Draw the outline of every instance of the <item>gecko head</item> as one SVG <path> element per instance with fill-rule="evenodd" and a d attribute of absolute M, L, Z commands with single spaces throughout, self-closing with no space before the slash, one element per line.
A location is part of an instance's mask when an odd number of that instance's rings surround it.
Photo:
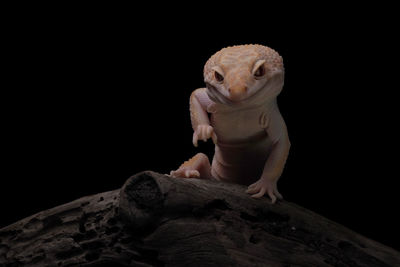
<path fill-rule="evenodd" d="M 204 70 L 204 78 L 207 88 L 207 95 L 215 102 L 228 105 L 236 105 L 259 99 L 263 100 L 272 99 L 278 95 L 282 89 L 284 72 L 282 59 L 276 51 L 265 46 L 259 45 L 242 45 L 224 48 L 212 56 L 205 65 Z"/>

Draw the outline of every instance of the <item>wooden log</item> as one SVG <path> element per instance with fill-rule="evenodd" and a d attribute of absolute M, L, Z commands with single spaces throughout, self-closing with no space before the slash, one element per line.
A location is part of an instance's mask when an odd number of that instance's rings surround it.
<path fill-rule="evenodd" d="M 245 192 L 245 186 L 208 180 L 171 178 L 151 171 L 147 171 L 135 175 L 127 180 L 121 189 L 82 198 L 58 207 L 41 212 L 1 229 L 0 230 L 0 266 L 17 266 L 21 265 L 38 266 L 236 266 L 400 266 L 400 252 L 373 241 L 327 219 L 287 201 L 280 201 L 272 206 L 268 197 L 260 199 L 251 199 Z"/>

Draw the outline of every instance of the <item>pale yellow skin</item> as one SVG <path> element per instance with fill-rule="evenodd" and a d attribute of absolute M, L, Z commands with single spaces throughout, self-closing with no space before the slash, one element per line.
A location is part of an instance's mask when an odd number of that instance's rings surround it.
<path fill-rule="evenodd" d="M 186 178 L 203 178 L 214 179 L 248 185 L 247 193 L 256 198 L 262 197 L 266 192 L 273 202 L 282 197 L 277 188 L 277 182 L 282 173 L 290 148 L 290 143 L 286 126 L 277 106 L 276 98 L 283 88 L 284 72 L 282 59 L 277 52 L 267 47 L 259 45 L 243 45 L 225 48 L 213 55 L 206 63 L 204 69 L 204 77 L 207 88 L 201 88 L 194 91 L 190 98 L 190 109 L 192 125 L 194 130 L 193 143 L 197 147 L 199 139 L 204 141 L 211 138 L 215 144 L 215 153 L 211 166 L 206 155 L 199 153 L 181 165 L 178 170 L 171 172 L 171 176 Z"/>

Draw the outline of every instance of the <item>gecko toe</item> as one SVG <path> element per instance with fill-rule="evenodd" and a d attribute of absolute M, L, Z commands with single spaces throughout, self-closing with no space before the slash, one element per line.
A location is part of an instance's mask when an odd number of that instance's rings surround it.
<path fill-rule="evenodd" d="M 261 190 L 256 194 L 254 194 L 250 197 L 255 198 L 259 198 L 263 196 L 264 196 L 264 195 L 266 191 L 266 190 L 265 188 L 261 188 Z"/>
<path fill-rule="evenodd" d="M 277 198 L 276 197 L 273 191 L 274 190 L 268 190 L 268 194 L 271 199 L 271 203 L 274 204 L 275 203 Z"/>
<path fill-rule="evenodd" d="M 254 187 L 249 187 L 246 191 L 246 193 L 252 194 L 256 193 L 260 191 L 259 187 L 256 185 L 252 186 Z"/>
<path fill-rule="evenodd" d="M 200 173 L 196 170 L 185 170 L 184 174 L 185 178 L 198 178 L 200 177 Z"/>
<path fill-rule="evenodd" d="M 283 199 L 282 193 L 281 195 L 277 189 L 274 189 L 274 193 L 278 199 Z"/>

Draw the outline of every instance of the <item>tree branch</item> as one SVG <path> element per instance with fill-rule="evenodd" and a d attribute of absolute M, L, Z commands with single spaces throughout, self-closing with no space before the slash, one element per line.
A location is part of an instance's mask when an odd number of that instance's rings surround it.
<path fill-rule="evenodd" d="M 94 266 L 250 266 L 400 266 L 400 253 L 390 248 L 362 236 L 297 205 L 283 200 L 271 206 L 269 198 L 253 199 L 244 192 L 247 187 L 208 180 L 171 178 L 151 171 L 146 171 L 135 175 L 127 180 L 121 189 L 81 198 L 72 202 L 39 213 L 0 229 L 0 265 L 63 266 L 73 265 Z"/>

